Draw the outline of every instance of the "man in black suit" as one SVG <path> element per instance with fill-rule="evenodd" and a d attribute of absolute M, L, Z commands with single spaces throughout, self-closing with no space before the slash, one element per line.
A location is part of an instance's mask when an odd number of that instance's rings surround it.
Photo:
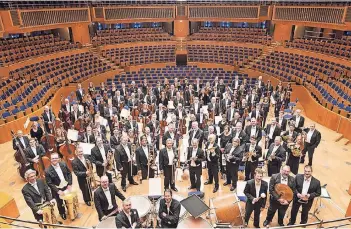
<path fill-rule="evenodd" d="M 218 161 L 220 157 L 220 150 L 219 146 L 215 143 L 216 135 L 213 134 L 209 136 L 209 141 L 206 145 L 205 149 L 206 151 L 205 155 L 206 155 L 207 166 L 208 170 L 208 175 L 209 179 L 203 184 L 206 185 L 213 184 L 213 179 L 215 182 L 215 186 L 213 190 L 213 193 L 217 192 L 219 187 L 218 168 Z"/>
<path fill-rule="evenodd" d="M 107 120 L 110 128 L 111 131 L 112 129 L 112 120 L 114 116 L 118 114 L 118 111 L 116 107 L 115 108 L 111 102 L 109 102 L 107 106 L 107 107 L 104 108 L 104 116 Z"/>
<path fill-rule="evenodd" d="M 247 227 L 248 223 L 248 222 L 253 211 L 254 211 L 254 223 L 253 223 L 256 228 L 259 228 L 259 224 L 261 208 L 264 208 L 266 203 L 267 198 L 268 184 L 266 181 L 262 180 L 263 174 L 263 170 L 259 168 L 255 170 L 255 178 L 247 182 L 244 191 L 244 193 L 247 198 L 245 210 L 245 223 Z"/>
<path fill-rule="evenodd" d="M 232 103 L 230 99 L 230 96 L 227 92 L 225 95 L 225 99 L 224 97 L 221 101 L 221 106 L 220 104 L 221 109 L 221 113 L 226 113 L 228 108 L 231 104 Z"/>
<path fill-rule="evenodd" d="M 166 145 L 167 138 L 168 139 L 172 139 L 174 144 L 173 146 L 176 147 L 178 147 L 178 139 L 177 135 L 175 131 L 175 127 L 174 124 L 169 124 L 168 127 L 168 131 L 165 132 L 162 138 L 162 145 Z"/>
<path fill-rule="evenodd" d="M 308 165 L 312 166 L 313 155 L 315 150 L 318 146 L 321 140 L 321 133 L 317 130 L 315 129 L 315 125 L 314 123 L 310 125 L 310 128 L 303 129 L 306 134 L 306 137 L 304 145 L 304 150 L 303 148 L 302 155 L 300 161 L 300 163 L 304 163 L 306 152 L 308 152 L 308 156 L 309 160 Z"/>
<path fill-rule="evenodd" d="M 191 142 L 193 138 L 195 138 L 199 140 L 199 147 L 201 147 L 203 142 L 203 132 L 198 126 L 198 122 L 194 121 L 196 122 L 192 122 L 191 127 L 192 125 L 192 129 L 188 132 L 189 136 L 188 144 L 191 145 Z"/>
<path fill-rule="evenodd" d="M 243 130 L 242 127 L 242 122 L 237 122 L 234 128 L 233 129 L 233 133 L 232 131 L 233 138 L 239 138 L 241 145 L 243 145 L 248 142 L 249 142 L 249 138 Z"/>
<path fill-rule="evenodd" d="M 200 92 L 203 86 L 200 82 L 200 78 L 196 78 L 196 80 L 194 84 L 194 94 L 197 98 L 200 94 Z"/>
<path fill-rule="evenodd" d="M 147 127 L 151 128 L 150 129 L 150 132 L 157 135 L 160 127 L 159 125 L 159 121 L 157 121 L 157 116 L 156 114 L 152 114 L 151 119 L 151 120 L 148 124 L 147 122 Z"/>
<path fill-rule="evenodd" d="M 132 209 L 131 202 L 129 199 L 125 199 L 123 202 L 122 207 L 122 211 L 119 212 L 115 219 L 116 227 L 120 229 L 125 228 L 141 228 L 141 224 L 137 209 Z"/>
<path fill-rule="evenodd" d="M 110 138 L 110 143 L 111 149 L 112 147 L 115 151 L 117 147 L 120 143 L 120 136 L 118 128 L 116 128 L 113 130 L 113 134 Z"/>
<path fill-rule="evenodd" d="M 160 150 L 159 157 L 159 168 L 161 173 L 164 172 L 164 186 L 165 190 L 169 188 L 170 187 L 173 191 L 178 191 L 176 187 L 175 186 L 175 165 L 173 164 L 177 163 L 179 157 L 177 152 L 175 148 L 173 148 L 173 140 L 171 139 L 167 139 L 166 143 L 166 147 Z"/>
<path fill-rule="evenodd" d="M 83 137 L 83 142 L 91 144 L 95 144 L 96 140 L 94 135 L 92 131 L 92 127 L 91 126 L 87 126 L 86 128 L 86 132 L 84 133 L 82 139 Z"/>
<path fill-rule="evenodd" d="M 76 121 L 82 116 L 82 114 L 80 110 L 79 112 L 79 108 L 77 103 L 73 103 L 73 105 L 71 113 L 71 119 L 73 126 L 75 122 Z"/>
<path fill-rule="evenodd" d="M 44 165 L 42 164 L 41 157 L 44 156 L 45 156 L 45 151 L 44 147 L 40 144 L 37 146 L 35 138 L 31 138 L 29 141 L 29 147 L 26 148 L 24 152 L 27 159 L 31 164 L 32 169 L 34 163 L 39 163 L 39 167 L 40 165 L 44 171 Z"/>
<path fill-rule="evenodd" d="M 109 145 L 105 144 L 103 144 L 103 142 L 102 138 L 97 138 L 96 141 L 96 146 L 91 149 L 91 159 L 92 163 L 94 163 L 96 167 L 96 171 L 97 175 L 101 178 L 104 175 L 108 176 L 110 184 L 111 182 L 112 184 L 112 175 L 111 171 L 106 171 L 106 174 L 104 174 L 105 167 L 107 166 L 110 161 L 108 159 L 112 157 L 113 157 L 113 155 L 112 150 Z"/>
<path fill-rule="evenodd" d="M 232 123 L 235 117 L 236 112 L 238 114 L 236 111 L 235 104 L 235 102 L 231 102 L 231 103 L 230 107 L 226 109 L 226 120 L 231 123 Z"/>
<path fill-rule="evenodd" d="M 127 131 L 132 130 L 133 130 L 134 134 L 135 132 L 138 133 L 138 124 L 136 120 L 133 120 L 131 115 L 128 116 L 128 120 L 125 124 L 125 128 Z"/>
<path fill-rule="evenodd" d="M 281 130 L 278 126 L 275 118 L 272 118 L 271 121 L 271 123 L 266 126 L 265 130 L 266 134 L 266 138 L 268 141 L 268 143 L 266 147 L 270 146 L 274 141 L 275 137 L 280 136 Z"/>
<path fill-rule="evenodd" d="M 294 194 L 293 203 L 291 211 L 291 217 L 288 225 L 294 225 L 296 221 L 296 217 L 298 213 L 300 206 L 302 206 L 301 219 L 300 224 L 306 224 L 308 220 L 308 213 L 312 206 L 314 199 L 315 198 L 321 195 L 321 186 L 319 180 L 312 176 L 312 168 L 310 165 L 306 165 L 304 169 L 304 174 L 297 174 L 295 178 L 295 185 L 296 189 L 294 190 Z"/>
<path fill-rule="evenodd" d="M 66 221 L 66 218 L 65 209 L 63 205 L 63 201 L 60 197 L 60 195 L 64 194 L 65 189 L 66 190 L 70 191 L 72 186 L 72 175 L 69 169 L 65 163 L 63 162 L 59 162 L 60 159 L 58 154 L 56 153 L 52 153 L 51 156 L 51 164 L 47 169 L 45 172 L 45 176 L 47 185 L 50 187 L 52 195 L 56 200 L 58 209 L 62 219 Z"/>
<path fill-rule="evenodd" d="M 150 178 L 154 178 L 154 176 L 155 170 L 151 168 L 151 164 L 148 163 L 157 159 L 156 158 L 157 154 L 155 149 L 151 147 L 148 146 L 148 142 L 146 136 L 142 136 L 141 139 L 141 145 L 140 147 L 136 149 L 136 159 L 138 174 L 139 172 L 142 176 L 143 181 L 144 180 Z M 154 156 L 150 155 L 149 156 L 150 152 L 149 151 L 152 148 Z M 149 173 L 148 171 L 149 168 Z"/>
<path fill-rule="evenodd" d="M 13 139 L 13 148 L 14 150 L 18 150 L 18 144 L 22 149 L 23 150 L 30 146 L 29 139 L 27 136 L 23 136 L 23 134 L 22 130 L 18 130 L 17 133 L 17 135 L 15 139 Z"/>
<path fill-rule="evenodd" d="M 212 97 L 211 99 L 211 103 L 208 106 L 208 111 L 209 113 L 213 113 L 215 115 L 213 116 L 218 116 L 220 112 L 219 105 L 216 101 L 216 97 Z"/>
<path fill-rule="evenodd" d="M 262 136 L 262 131 L 261 127 L 257 125 L 257 123 L 256 118 L 252 117 L 254 118 L 251 118 L 251 125 L 246 126 L 245 131 L 247 136 L 248 135 L 249 137 L 253 137 L 252 136 L 256 138 L 257 142 L 259 142 L 261 140 Z"/>
<path fill-rule="evenodd" d="M 160 201 L 160 205 L 158 215 L 161 220 L 161 228 L 177 228 L 177 226 L 179 222 L 179 217 L 181 209 L 181 205 L 180 202 L 175 199 L 172 198 L 172 191 L 169 189 L 165 189 L 164 193 L 164 197 Z"/>
<path fill-rule="evenodd" d="M 284 111 L 279 111 L 279 115 L 280 116 L 276 117 L 277 121 L 277 125 L 280 127 L 281 131 L 285 131 L 287 127 L 287 119 L 284 118 Z"/>
<path fill-rule="evenodd" d="M 76 96 L 76 97 L 79 102 L 79 104 L 82 104 L 83 99 L 85 94 L 85 92 L 80 83 L 77 85 Z"/>
<path fill-rule="evenodd" d="M 90 192 L 94 191 L 91 189 L 93 188 L 88 186 L 87 180 L 90 176 L 94 176 L 95 175 L 90 173 L 93 172 L 88 170 L 88 164 L 89 162 L 92 167 L 92 163 L 88 160 L 88 156 L 87 155 L 83 155 L 83 150 L 81 146 L 78 146 L 76 152 L 77 157 L 72 161 L 72 166 L 74 174 L 77 176 L 78 183 L 81 190 L 82 191 L 83 199 L 86 204 L 86 205 L 91 206 L 90 200 L 91 202 L 91 199 Z M 91 190 L 89 192 L 89 187 L 90 189 Z"/>
<path fill-rule="evenodd" d="M 192 113 L 196 115 L 196 114 L 200 113 L 201 103 L 200 105 L 199 98 L 197 97 L 194 98 L 194 102 L 195 103 L 191 104 L 191 108 L 190 109 Z"/>
<path fill-rule="evenodd" d="M 116 216 L 118 212 L 118 208 L 115 196 L 119 197 L 124 202 L 125 198 L 123 194 L 119 191 L 114 183 L 109 183 L 109 178 L 106 176 L 102 176 L 101 179 L 101 186 L 96 189 L 94 193 L 94 202 L 98 215 L 100 221 L 104 220 L 111 216 Z"/>
<path fill-rule="evenodd" d="M 187 160 L 189 165 L 189 173 L 190 177 L 191 185 L 189 189 L 195 189 L 195 187 L 197 191 L 200 191 L 201 184 L 202 166 L 202 161 L 206 160 L 205 159 L 205 156 L 203 150 L 198 147 L 198 139 L 194 138 L 192 140 L 192 147 L 188 148 L 187 156 Z"/>
<path fill-rule="evenodd" d="M 43 180 L 39 179 L 37 179 L 35 170 L 30 169 L 26 171 L 24 176 L 28 183 L 22 188 L 22 193 L 27 204 L 31 209 L 36 220 L 38 221 L 42 221 L 43 219 L 43 212 L 39 207 L 38 205 L 42 204 L 49 201 L 52 205 L 56 203 L 55 199 L 53 199 L 51 194 L 47 185 Z"/>
<path fill-rule="evenodd" d="M 112 99 L 113 106 L 117 108 L 119 111 L 120 107 L 120 104 L 125 103 L 124 97 L 121 94 L 120 90 L 118 90 L 117 89 L 116 94 Z"/>
<path fill-rule="evenodd" d="M 224 153 L 224 157 L 226 161 L 227 181 L 225 184 L 227 185 L 231 184 L 230 191 L 234 191 L 237 187 L 238 175 L 238 171 L 239 165 L 241 162 L 243 158 L 244 150 L 242 146 L 240 146 L 240 139 L 238 138 L 233 138 L 232 143 L 230 143 L 226 145 Z"/>
<path fill-rule="evenodd" d="M 279 173 L 281 165 L 286 159 L 286 152 L 284 148 L 281 144 L 281 137 L 279 136 L 277 136 L 274 141 L 269 147 L 269 148 L 267 152 L 266 159 L 268 163 L 267 165 L 268 169 L 268 175 L 269 177 L 273 175 L 274 174 Z"/>
<path fill-rule="evenodd" d="M 139 185 L 133 179 L 133 175 L 131 169 L 132 164 L 133 166 L 133 162 L 135 159 L 133 154 L 131 147 L 128 143 L 128 136 L 122 136 L 121 140 L 121 144 L 117 146 L 115 154 L 115 159 L 117 168 L 121 173 L 122 178 L 121 179 L 121 186 L 123 191 L 126 191 L 126 179 L 128 176 L 128 180 L 131 185 Z"/>
<path fill-rule="evenodd" d="M 294 177 L 290 176 L 290 168 L 287 164 L 281 169 L 280 173 L 274 174 L 272 176 L 269 183 L 270 203 L 270 205 L 268 209 L 266 220 L 264 221 L 263 226 L 266 227 L 272 220 L 277 210 L 278 210 L 278 223 L 280 226 L 284 226 L 283 220 L 286 212 L 288 208 L 290 202 L 282 198 L 280 194 L 276 192 L 275 187 L 278 184 L 282 184 L 287 185 L 294 193 L 295 187 L 295 182 Z"/>
<path fill-rule="evenodd" d="M 51 133 L 51 131 L 49 127 L 49 123 L 50 123 L 54 122 L 55 118 L 54 114 L 53 114 L 52 110 L 50 110 L 49 106 L 45 106 L 44 109 L 44 113 L 43 111 L 42 116 L 44 123 L 45 130 L 47 133 Z"/>
<path fill-rule="evenodd" d="M 305 119 L 302 115 L 301 117 L 301 111 L 302 110 L 298 109 L 295 111 L 295 115 L 292 117 L 291 121 L 294 121 L 295 125 L 295 130 L 299 133 L 301 133 L 304 126 Z"/>
<path fill-rule="evenodd" d="M 245 156 L 244 156 L 243 160 L 245 163 L 245 181 L 247 181 L 254 178 L 254 174 L 256 169 L 258 165 L 258 161 L 259 159 L 262 155 L 262 149 L 259 145 L 258 147 L 257 141 L 255 137 L 251 137 L 250 139 L 250 143 L 246 143 L 244 147 L 245 147 L 244 152 Z M 251 158 L 248 153 L 248 152 L 251 152 Z"/>

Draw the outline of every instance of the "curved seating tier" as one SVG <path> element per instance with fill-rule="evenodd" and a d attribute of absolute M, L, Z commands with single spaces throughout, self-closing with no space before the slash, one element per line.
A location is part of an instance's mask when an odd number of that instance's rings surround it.
<path fill-rule="evenodd" d="M 4 39 L 0 40 L 0 62 L 8 64 L 28 59 L 32 57 L 63 51 L 78 48 L 78 44 L 73 44 L 66 40 L 62 40 L 58 37 L 54 37 L 51 33 L 50 35 L 43 35 L 12 39 Z"/>
<path fill-rule="evenodd" d="M 171 40 L 171 36 L 167 33 L 162 30 L 162 28 L 134 28 L 130 29 L 117 29 L 99 30 L 96 35 L 92 39 L 92 45 L 97 46 L 108 44 L 113 44 L 133 42 L 148 41 L 167 41 Z"/>
<path fill-rule="evenodd" d="M 231 65 L 237 65 L 241 66 L 249 62 L 249 60 L 258 57 L 261 53 L 263 49 L 232 46 L 212 45 L 197 45 L 188 44 L 188 62 L 192 62 L 215 63 Z"/>

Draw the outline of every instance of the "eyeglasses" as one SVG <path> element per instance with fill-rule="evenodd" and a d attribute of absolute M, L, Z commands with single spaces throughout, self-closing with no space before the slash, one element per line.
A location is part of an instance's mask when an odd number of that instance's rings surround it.
<path fill-rule="evenodd" d="M 50 158 L 53 160 L 58 160 L 60 158 Z"/>

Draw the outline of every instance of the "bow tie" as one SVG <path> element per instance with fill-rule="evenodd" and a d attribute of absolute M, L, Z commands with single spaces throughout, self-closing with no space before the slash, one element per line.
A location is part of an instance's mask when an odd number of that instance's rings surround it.
<path fill-rule="evenodd" d="M 34 183 L 30 185 L 33 187 L 37 186 L 37 183 Z"/>
<path fill-rule="evenodd" d="M 282 178 L 282 181 L 287 181 L 287 178 Z"/>
<path fill-rule="evenodd" d="M 303 181 L 307 182 L 310 182 L 310 179 L 306 179 Z"/>
<path fill-rule="evenodd" d="M 105 189 L 103 189 L 104 192 L 108 192 L 109 190 L 109 188 Z"/>

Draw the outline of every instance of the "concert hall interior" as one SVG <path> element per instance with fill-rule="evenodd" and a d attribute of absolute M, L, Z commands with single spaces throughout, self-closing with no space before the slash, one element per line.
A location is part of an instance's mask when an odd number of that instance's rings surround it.
<path fill-rule="evenodd" d="M 343 228 L 351 227 L 351 5 L 349 1 L 297 1 L 281 0 L 271 1 L 241 0 L 237 1 L 165 0 L 4 1 L 0 2 L 0 227 L 28 228 L 246 228 L 270 227 L 275 228 Z"/>

